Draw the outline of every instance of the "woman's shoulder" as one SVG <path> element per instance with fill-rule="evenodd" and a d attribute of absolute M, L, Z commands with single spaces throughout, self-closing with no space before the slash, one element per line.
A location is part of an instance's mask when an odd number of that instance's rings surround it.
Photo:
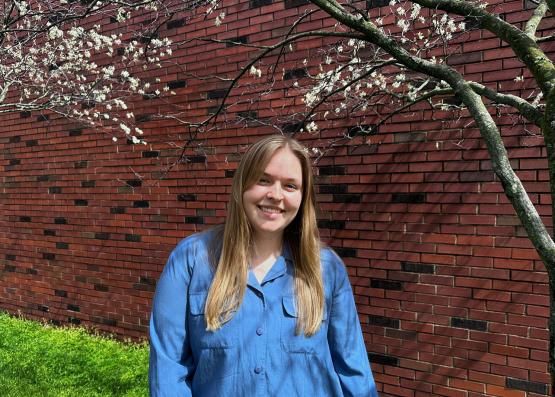
<path fill-rule="evenodd" d="M 195 233 L 181 240 L 173 250 L 170 255 L 170 261 L 176 263 L 185 264 L 190 271 L 194 268 L 196 263 L 208 263 L 210 259 L 210 252 L 212 252 L 212 244 L 217 233 L 217 229 L 213 228 L 204 231 Z"/>
<path fill-rule="evenodd" d="M 320 252 L 320 258 L 324 280 L 325 284 L 331 283 L 330 287 L 335 291 L 345 288 L 345 283 L 349 284 L 347 271 L 344 262 L 336 252 L 330 246 L 322 245 Z"/>

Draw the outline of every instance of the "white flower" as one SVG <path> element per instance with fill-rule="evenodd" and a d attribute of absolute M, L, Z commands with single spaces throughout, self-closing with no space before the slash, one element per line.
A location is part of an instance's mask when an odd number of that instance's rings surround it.
<path fill-rule="evenodd" d="M 252 65 L 249 71 L 249 74 L 254 76 L 260 78 L 262 74 L 262 71 L 254 66 L 255 65 Z"/>

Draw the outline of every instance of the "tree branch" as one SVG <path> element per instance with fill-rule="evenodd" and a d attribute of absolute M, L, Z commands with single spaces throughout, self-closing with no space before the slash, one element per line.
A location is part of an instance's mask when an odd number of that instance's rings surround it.
<path fill-rule="evenodd" d="M 545 15 L 548 9 L 546 1 L 542 0 L 535 9 L 531 17 L 528 21 L 525 26 L 524 31 L 528 36 L 535 40 L 537 39 L 535 37 L 537 29 L 541 21 Z"/>
<path fill-rule="evenodd" d="M 481 8 L 476 3 L 460 0 L 413 0 L 414 2 L 432 10 L 437 9 L 456 14 L 462 16 L 479 20 L 482 26 L 496 35 L 509 44 L 519 59 L 529 68 L 540 88 L 546 95 L 553 87 L 555 79 L 555 66 L 540 48 L 534 39 L 509 23 Z M 554 2 L 555 0 L 548 0 Z"/>
<path fill-rule="evenodd" d="M 517 109 L 525 118 L 539 127 L 541 127 L 544 116 L 542 112 L 525 100 L 517 96 L 506 94 L 502 94 L 484 86 L 484 85 L 474 82 L 469 82 L 471 88 L 477 93 L 497 103 L 511 106 Z"/>

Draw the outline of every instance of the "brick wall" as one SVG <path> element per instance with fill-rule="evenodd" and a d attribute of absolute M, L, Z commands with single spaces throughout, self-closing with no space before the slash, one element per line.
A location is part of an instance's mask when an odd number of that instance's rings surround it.
<path fill-rule="evenodd" d="M 464 117 L 455 119 L 422 106 L 392 119 L 363 145 L 357 138 L 330 150 L 317 164 L 320 207 L 319 224 L 323 238 L 343 257 L 349 269 L 370 358 L 382 396 L 535 396 L 547 394 L 548 297 L 547 275 L 493 173 L 480 133 Z M 256 105 L 236 103 L 242 92 L 256 93 L 250 76 L 232 95 L 233 106 L 217 130 L 199 135 L 186 152 L 185 161 L 164 172 L 182 150 L 178 145 L 190 137 L 188 128 L 174 121 L 154 121 L 150 116 L 169 107 L 163 100 L 146 96 L 134 104 L 149 146 L 113 143 L 107 135 L 49 114 L 3 114 L 0 130 L 0 308 L 61 325 L 78 324 L 136 339 L 146 337 L 151 298 L 167 255 L 181 238 L 223 221 L 233 171 L 247 144 L 275 130 L 251 119 L 273 120 L 286 130 L 291 122 L 279 117 L 300 108 L 299 98 L 288 89 L 304 58 L 315 59 L 320 38 L 299 43 L 285 58 L 283 78 L 279 75 L 273 93 Z M 176 92 L 172 104 L 186 107 L 188 119 L 198 119 L 214 111 L 227 84 L 214 80 L 200 81 L 190 76 L 216 73 L 231 76 L 253 55 L 253 50 L 230 44 L 190 42 L 174 53 L 176 64 L 149 73 Z M 306 6 L 304 1 L 239 1 L 227 6 L 225 23 L 219 27 L 199 17 L 185 24 L 178 17 L 164 28 L 176 40 L 207 35 L 249 43 L 267 43 L 287 30 Z M 511 161 L 549 227 L 550 199 L 543 141 L 529 125 L 527 130 L 508 116 L 499 118 Z M 464 41 L 465 56 L 455 55 L 450 61 L 475 80 L 490 83 L 518 94 L 527 88 L 512 81 L 523 69 L 503 43 L 482 31 L 471 31 Z M 360 120 L 333 118 L 318 135 L 298 135 L 310 145 L 328 147 L 330 139 L 355 127 Z M 508 21 L 521 22 L 528 18 L 520 1 L 498 5 Z M 320 12 L 308 20 L 305 28 L 332 25 Z M 387 15 L 387 7 L 372 10 L 373 15 Z"/>

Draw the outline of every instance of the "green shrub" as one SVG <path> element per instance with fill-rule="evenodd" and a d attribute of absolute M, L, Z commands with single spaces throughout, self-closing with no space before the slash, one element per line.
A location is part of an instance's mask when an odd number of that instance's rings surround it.
<path fill-rule="evenodd" d="M 147 370 L 148 366 L 148 347 L 146 343 L 140 344 L 123 343 L 109 338 L 93 335 L 81 328 L 57 328 L 39 323 L 12 317 L 0 312 L 0 396 L 5 397 L 109 397 L 114 396 L 139 397 L 148 396 Z"/>

